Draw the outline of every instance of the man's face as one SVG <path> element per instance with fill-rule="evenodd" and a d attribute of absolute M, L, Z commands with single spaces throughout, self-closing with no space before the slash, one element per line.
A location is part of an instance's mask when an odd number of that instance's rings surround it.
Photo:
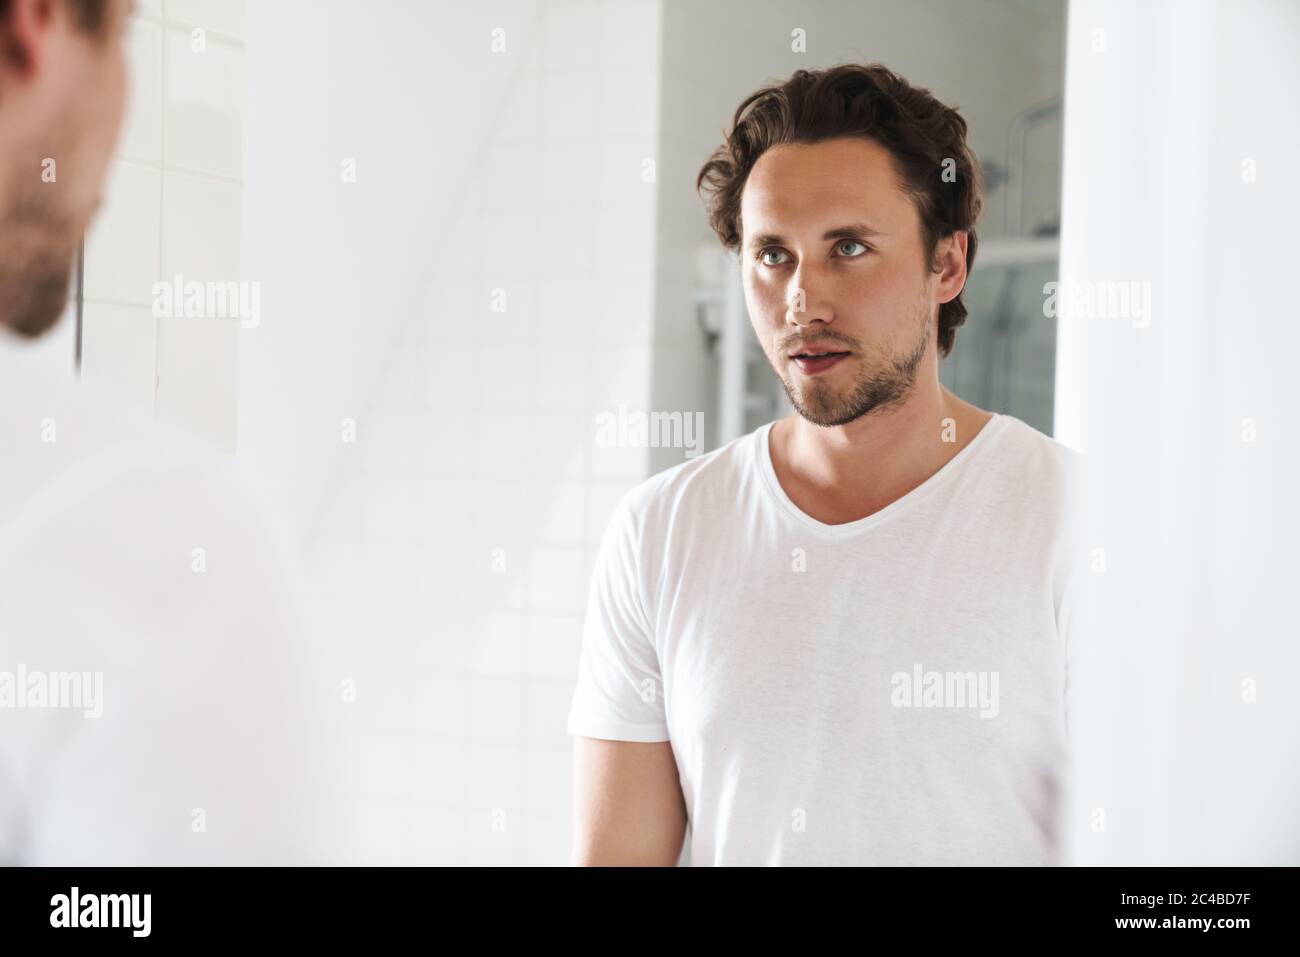
<path fill-rule="evenodd" d="M 809 145 L 782 145 L 763 152 L 747 179 L 741 202 L 743 280 L 747 305 L 756 334 L 797 412 L 809 421 L 822 426 L 839 426 L 904 399 L 911 389 L 919 367 L 935 344 L 935 275 L 926 267 L 919 216 L 912 201 L 902 192 L 888 152 L 874 141 L 852 136 Z M 796 358 L 810 353 L 837 353 L 826 359 Z"/>
<path fill-rule="evenodd" d="M 0 58 L 0 324 L 31 338 L 49 330 L 64 310 L 76 249 L 101 199 L 103 181 L 121 123 L 127 83 L 122 40 L 131 0 L 107 0 L 104 19 L 96 33 L 83 30 L 64 1 L 12 0 L 0 21 L 0 39 L 14 54 Z"/>

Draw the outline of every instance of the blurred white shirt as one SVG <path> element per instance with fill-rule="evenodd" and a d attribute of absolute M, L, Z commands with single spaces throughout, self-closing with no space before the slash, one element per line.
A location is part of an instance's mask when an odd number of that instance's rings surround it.
<path fill-rule="evenodd" d="M 323 863 L 332 853 L 324 841 L 335 787 L 322 708 L 327 691 L 313 676 L 299 612 L 298 576 L 266 507 L 240 481 L 231 461 L 154 422 L 149 410 L 121 404 L 48 369 L 31 347 L 0 330 L 0 642 L 0 863 L 46 865 Z M 87 675 L 79 707 L 52 707 L 68 702 L 39 698 L 39 686 L 58 687 L 57 672 Z M 97 674 L 103 674 L 99 701 L 93 699 Z"/>

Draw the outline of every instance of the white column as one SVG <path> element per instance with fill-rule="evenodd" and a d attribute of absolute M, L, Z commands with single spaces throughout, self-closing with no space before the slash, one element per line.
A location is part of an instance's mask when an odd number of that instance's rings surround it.
<path fill-rule="evenodd" d="M 1288 0 L 1210 3 L 1071 0 L 1068 26 L 1061 273 L 1077 314 L 1060 322 L 1056 435 L 1086 453 L 1093 500 L 1087 516 L 1091 622 L 1074 649 L 1076 774 L 1069 789 L 1068 840 L 1075 862 L 1086 864 L 1294 864 L 1300 861 L 1300 631 L 1295 616 L 1296 538 L 1300 523 L 1293 372 L 1300 350 L 1295 294 L 1300 136 L 1295 97 L 1300 90 L 1300 6 Z M 1089 312 L 1087 298 L 1126 290 L 1139 298 Z"/>

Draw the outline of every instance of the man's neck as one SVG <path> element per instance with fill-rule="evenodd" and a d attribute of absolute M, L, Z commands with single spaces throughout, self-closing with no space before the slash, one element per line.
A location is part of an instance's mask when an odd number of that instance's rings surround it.
<path fill-rule="evenodd" d="M 992 415 L 957 398 L 936 380 L 927 386 L 914 388 L 904 402 L 873 412 L 843 426 L 820 427 L 796 415 L 775 423 L 772 442 L 773 464 L 783 487 L 795 504 L 817 520 L 836 525 L 870 515 L 909 493 L 938 471 L 971 441 Z"/>

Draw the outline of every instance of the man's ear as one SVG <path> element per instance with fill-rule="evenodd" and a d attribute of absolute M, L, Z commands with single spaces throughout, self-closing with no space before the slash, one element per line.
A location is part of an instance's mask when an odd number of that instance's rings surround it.
<path fill-rule="evenodd" d="M 8 0 L 0 14 L 0 57 L 6 70 L 29 76 L 38 71 L 43 64 L 48 38 L 57 17 L 67 13 L 60 9 L 61 0 Z"/>
<path fill-rule="evenodd" d="M 963 230 L 958 230 L 939 241 L 936 251 L 935 271 L 940 273 L 937 291 L 939 303 L 946 303 L 957 297 L 964 287 L 967 278 L 966 257 L 968 245 L 968 233 Z"/>

